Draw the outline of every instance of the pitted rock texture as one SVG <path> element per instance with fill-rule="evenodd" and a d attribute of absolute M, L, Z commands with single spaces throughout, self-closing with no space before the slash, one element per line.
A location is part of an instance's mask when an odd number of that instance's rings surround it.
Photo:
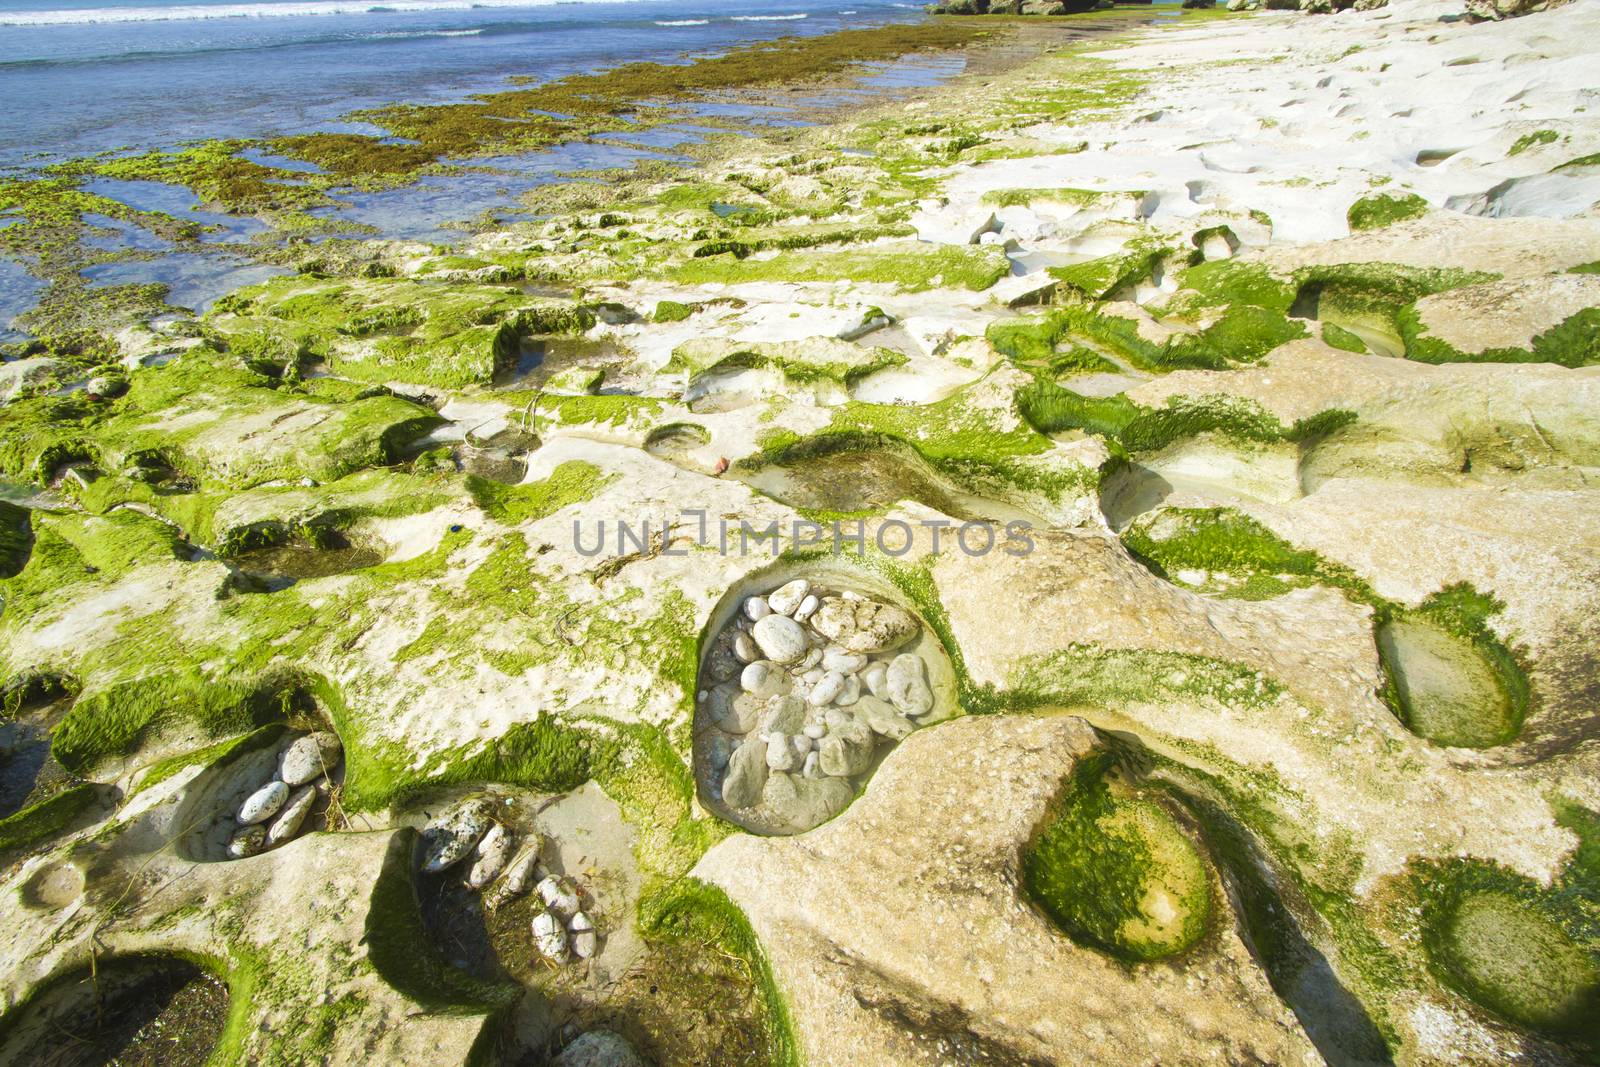
<path fill-rule="evenodd" d="M 1309 1065 L 1323 1062 L 1292 1015 L 1282 1006 L 1225 913 L 1216 920 L 1221 929 L 1178 967 L 1129 968 L 1069 940 L 1019 894 L 1019 857 L 1065 773 L 1097 743 L 1093 731 L 1079 717 L 967 717 L 912 735 L 885 761 L 861 798 L 838 819 L 801 837 L 731 838 L 709 851 L 694 873 L 724 889 L 748 916 L 771 959 L 777 982 L 788 999 L 806 1061 L 818 1065 L 972 1063 L 1178 1063 L 1203 1046 L 1224 1062 Z"/>

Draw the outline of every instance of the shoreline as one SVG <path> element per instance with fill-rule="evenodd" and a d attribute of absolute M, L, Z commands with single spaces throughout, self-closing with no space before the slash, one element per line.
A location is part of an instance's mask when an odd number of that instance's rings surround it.
<path fill-rule="evenodd" d="M 24 316 L 35 328 L 9 347 L 93 361 L 114 351 L 108 338 L 128 323 L 129 313 L 158 314 L 163 310 L 153 291 L 119 283 L 110 294 L 80 279 L 80 270 L 129 263 L 118 275 L 137 279 L 140 243 L 168 243 L 167 253 L 229 254 L 259 263 L 293 267 L 304 239 L 395 239 L 349 217 L 342 203 L 352 194 L 403 193 L 427 178 L 449 182 L 481 171 L 474 159 L 506 152 L 502 146 L 477 145 L 470 156 L 443 157 L 444 146 L 383 145 L 372 135 L 312 134 L 303 136 L 206 142 L 182 151 L 159 151 L 113 159 L 90 158 L 52 164 L 39 174 L 0 179 L 0 199 L 17 219 L 0 244 L 40 284 L 40 300 Z M 526 90 L 509 88 L 453 104 L 395 105 L 385 110 L 410 134 L 449 126 L 465 109 L 523 107 L 561 97 L 575 113 L 570 129 L 538 131 L 514 159 L 541 166 L 541 157 L 586 145 L 627 145 L 610 141 L 696 121 L 761 136 L 761 130 L 737 119 L 695 118 L 696 109 L 734 100 L 744 108 L 775 108 L 796 122 L 830 121 L 863 103 L 844 101 L 792 109 L 786 98 L 859 92 L 864 69 L 883 59 L 962 54 L 965 41 L 977 56 L 995 53 L 984 38 L 1031 33 L 1026 19 L 979 26 L 932 19 L 906 27 L 896 24 L 806 38 L 785 38 L 743 47 L 690 64 L 705 88 L 680 86 L 686 68 L 647 62 L 576 75 Z M 158 205 L 166 194 L 142 208 L 133 192 L 84 197 L 74 187 L 146 182 L 193 195 L 197 221 Z M 129 247 L 106 254 L 83 242 L 114 239 L 143 232 Z M 648 87 L 652 71 L 679 84 L 665 97 Z M 206 237 L 220 222 L 247 240 Z M 84 218 L 90 212 L 122 229 L 107 229 Z M 764 70 L 748 69 L 747 57 L 761 54 Z M 470 225 L 444 243 L 470 238 Z M 902 91 L 891 87 L 876 92 L 890 99 Z M 1026 61 L 1028 49 L 1000 65 Z"/>

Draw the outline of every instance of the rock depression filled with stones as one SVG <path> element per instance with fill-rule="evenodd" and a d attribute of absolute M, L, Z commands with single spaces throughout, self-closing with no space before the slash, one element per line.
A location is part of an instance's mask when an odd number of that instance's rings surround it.
<path fill-rule="evenodd" d="M 950 665 L 937 639 L 912 611 L 883 599 L 830 583 L 795 577 L 764 594 L 747 595 L 707 645 L 697 695 L 696 760 L 702 791 L 716 809 L 748 829 L 770 833 L 798 833 L 827 821 L 848 806 L 886 753 L 913 731 L 952 715 Z"/>

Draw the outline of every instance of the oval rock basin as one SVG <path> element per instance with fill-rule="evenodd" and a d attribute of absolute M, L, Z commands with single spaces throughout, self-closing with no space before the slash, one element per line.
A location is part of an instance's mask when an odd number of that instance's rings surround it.
<path fill-rule="evenodd" d="M 887 754 L 910 732 L 956 714 L 954 671 L 939 639 L 892 585 L 836 564 L 815 563 L 771 569 L 729 590 L 713 616 L 703 649 L 696 698 L 694 757 L 701 798 L 710 810 L 749 830 L 764 834 L 798 834 L 827 821 L 849 805 Z"/>
<path fill-rule="evenodd" d="M 104 1064 L 160 1063 L 166 1067 L 197 1067 L 206 1062 L 220 1038 L 228 1016 L 230 1000 L 228 988 L 214 976 L 189 961 L 161 955 L 139 955 L 100 960 L 93 979 L 87 970 L 57 979 L 8 1016 L 9 1025 L 0 1044 L 0 1063 L 50 1064 L 56 1067 L 97 1067 Z"/>

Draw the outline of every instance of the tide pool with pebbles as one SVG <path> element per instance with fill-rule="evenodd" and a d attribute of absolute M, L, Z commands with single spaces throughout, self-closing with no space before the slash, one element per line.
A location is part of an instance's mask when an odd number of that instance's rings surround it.
<path fill-rule="evenodd" d="M 911 610 L 847 588 L 796 577 L 768 592 L 744 598 L 733 616 L 707 646 L 697 697 L 697 750 L 703 791 L 735 822 L 758 833 L 799 833 L 821 824 L 848 806 L 886 753 L 913 731 L 955 713 L 949 691 L 950 663 L 937 639 Z"/>
<path fill-rule="evenodd" d="M 275 776 L 248 795 L 238 809 L 235 818 L 238 828 L 229 839 L 226 855 L 233 859 L 247 858 L 296 838 L 307 822 L 307 818 L 320 801 L 326 802 L 332 786 L 330 775 L 341 766 L 344 749 L 336 734 L 326 731 L 318 731 L 291 739 L 281 750 Z"/>
<path fill-rule="evenodd" d="M 475 891 L 488 891 L 483 905 L 491 911 L 533 891 L 543 907 L 536 907 L 531 924 L 531 942 L 544 959 L 557 966 L 594 957 L 599 948 L 600 936 L 582 901 L 582 891 L 572 880 L 547 869 L 540 861 L 546 838 L 535 830 L 518 836 L 498 809 L 513 801 L 481 794 L 462 799 L 428 824 L 422 832 L 420 869 L 424 874 L 435 875 L 460 871 L 464 885 Z"/>

